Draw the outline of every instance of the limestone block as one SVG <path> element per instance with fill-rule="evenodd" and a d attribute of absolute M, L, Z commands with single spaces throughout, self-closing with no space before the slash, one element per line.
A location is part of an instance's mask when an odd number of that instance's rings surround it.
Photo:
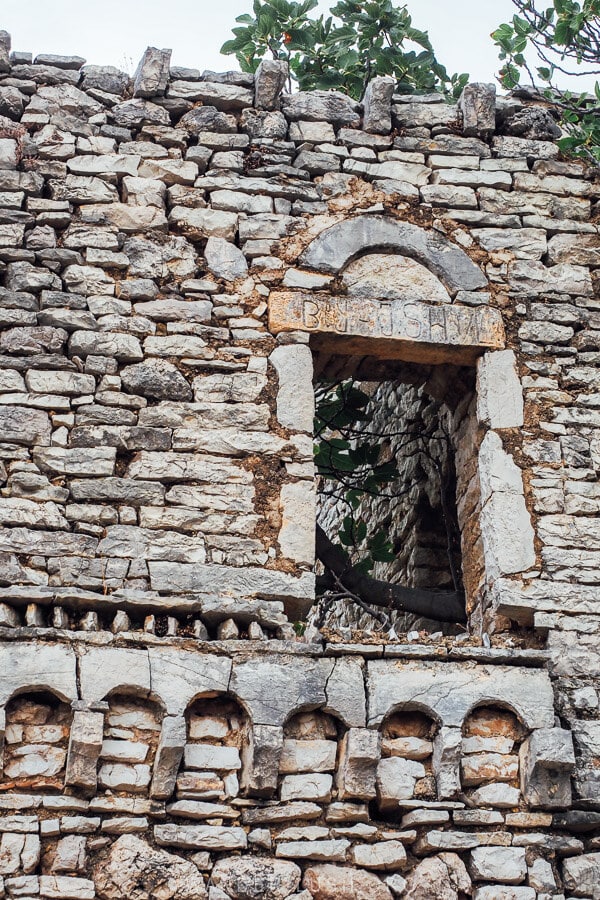
<path fill-rule="evenodd" d="M 242 786 L 251 796 L 270 797 L 274 795 L 277 789 L 281 755 L 284 741 L 283 728 L 279 726 L 254 724 L 249 732 L 248 739 L 242 749 L 243 762 L 242 777 Z"/>
<path fill-rule="evenodd" d="M 183 716 L 166 715 L 163 720 L 159 743 L 157 748 L 150 791 L 151 797 L 158 800 L 168 799 L 173 793 L 186 741 L 186 722 Z"/>
<path fill-rule="evenodd" d="M 493 429 L 519 427 L 523 426 L 523 392 L 517 370 L 514 350 L 504 350 L 484 354 L 478 362 L 477 371 L 477 414 L 480 422 Z"/>
<path fill-rule="evenodd" d="M 98 774 L 98 782 L 101 787 L 113 791 L 124 791 L 134 793 L 144 792 L 150 782 L 151 774 L 150 766 L 143 764 L 130 765 L 117 763 L 108 763 L 101 765 Z"/>
<path fill-rule="evenodd" d="M 285 900 L 290 895 L 296 892 L 300 884 L 301 870 L 296 864 L 288 861 L 246 857 L 222 858 L 215 863 L 211 873 L 211 883 L 222 890 L 233 900 L 262 900 L 265 896 L 277 900 Z"/>
<path fill-rule="evenodd" d="M 461 767 L 463 784 L 467 786 L 479 785 L 483 782 L 492 780 L 509 782 L 517 778 L 519 770 L 519 764 L 516 756 L 493 753 L 478 753 L 465 756 L 462 760 Z"/>
<path fill-rule="evenodd" d="M 268 658 L 254 658 L 247 661 L 235 660 L 229 689 L 246 707 L 254 724 L 261 724 L 282 726 L 293 714 L 302 709 L 321 708 L 326 703 L 325 686 L 333 668 L 333 661 L 328 659 L 311 659 L 304 657 L 296 657 L 292 668 L 287 658 L 271 654 Z M 265 695 L 264 684 L 277 685 L 277 690 Z"/>
<path fill-rule="evenodd" d="M 305 267 L 335 274 L 344 269 L 352 259 L 372 248 L 379 252 L 383 249 L 416 259 L 435 274 L 452 294 L 459 290 L 475 290 L 486 287 L 487 282 L 482 272 L 461 249 L 432 233 L 411 224 L 377 215 L 362 215 L 336 224 L 324 230 L 309 246 L 300 260 Z"/>
<path fill-rule="evenodd" d="M 204 253 L 208 269 L 215 277 L 230 281 L 245 277 L 248 271 L 248 267 L 245 256 L 235 245 L 221 237 L 211 236 L 207 241 Z"/>
<path fill-rule="evenodd" d="M 600 853 L 596 852 L 569 858 L 563 862 L 563 877 L 565 888 L 569 891 L 573 891 L 578 897 L 587 895 L 594 896 L 600 882 Z"/>
<path fill-rule="evenodd" d="M 523 744 L 520 751 L 521 773 L 521 789 L 525 799 L 531 806 L 548 808 L 567 807 L 571 802 L 571 788 L 570 777 L 575 765 L 575 758 L 571 731 L 560 728 L 543 728 L 533 732 Z"/>
<path fill-rule="evenodd" d="M 523 886 L 507 887 L 487 885 L 477 888 L 473 895 L 473 900 L 535 900 L 536 896 L 536 892 L 533 888 Z"/>
<path fill-rule="evenodd" d="M 110 110 L 117 126 L 126 128 L 139 127 L 146 125 L 170 125 L 170 118 L 167 110 L 143 98 L 137 98 L 118 103 Z"/>
<path fill-rule="evenodd" d="M 376 795 L 376 778 L 381 750 L 380 745 L 381 741 L 379 732 L 363 728 L 350 728 L 345 734 L 341 744 L 336 783 L 339 800 L 357 799 L 362 800 L 372 800 Z"/>
<path fill-rule="evenodd" d="M 195 769 L 209 771 L 237 770 L 241 768 L 241 761 L 239 752 L 236 747 L 220 746 L 202 743 L 186 744 L 184 752 L 184 762 L 186 769 Z"/>
<path fill-rule="evenodd" d="M 0 876 L 13 875 L 17 873 L 29 874 L 37 868 L 40 858 L 40 852 L 41 846 L 39 836 L 32 834 L 7 833 L 2 834 L 0 845 Z"/>
<path fill-rule="evenodd" d="M 277 397 L 277 418 L 281 425 L 292 430 L 312 433 L 314 413 L 314 394 L 312 386 L 313 368 L 312 356 L 309 348 L 304 345 L 286 345 L 277 347 L 270 355 L 269 360 L 276 370 L 279 382 Z"/>
<path fill-rule="evenodd" d="M 86 836 L 71 834 L 60 839 L 57 844 L 55 856 L 52 865 L 52 873 L 71 872 L 81 872 L 85 870 L 86 856 Z"/>
<path fill-rule="evenodd" d="M 85 647 L 82 653 L 79 662 L 81 693 L 82 699 L 89 701 L 101 700 L 118 688 L 132 689 L 139 696 L 147 696 L 150 692 L 150 669 L 147 651 L 105 647 L 101 648 Z"/>
<path fill-rule="evenodd" d="M 176 206 L 170 211 L 169 222 L 181 228 L 183 232 L 193 240 L 202 240 L 212 236 L 222 238 L 228 241 L 233 241 L 237 230 L 238 220 L 238 214 L 231 212 L 198 208 L 189 208 L 181 206 Z"/>
<path fill-rule="evenodd" d="M 148 47 L 145 51 L 134 75 L 134 97 L 148 98 L 154 96 L 160 96 L 165 94 L 169 79 L 169 69 L 171 54 L 171 50 L 159 50 L 153 47 Z"/>
<path fill-rule="evenodd" d="M 184 859 L 180 856 L 153 848 L 142 838 L 132 835 L 122 835 L 111 847 L 107 858 L 99 861 L 94 870 L 94 880 L 100 895 L 108 900 L 119 900 L 124 897 L 132 898 L 145 895 L 149 887 L 154 895 L 177 900 L 201 900 L 206 897 L 206 890 L 202 876 L 193 862 Z M 148 884 L 151 872 L 151 886 Z"/>
<path fill-rule="evenodd" d="M 42 446 L 46 446 L 50 443 L 51 425 L 48 414 L 41 410 L 18 406 L 0 407 L 0 432 L 4 441 L 22 444 L 36 444 Z"/>
<path fill-rule="evenodd" d="M 89 710 L 75 710 L 70 732 L 66 769 L 65 784 L 70 786 L 79 788 L 89 793 L 95 793 L 97 784 L 97 763 L 102 749 L 104 717 L 103 713 Z"/>
<path fill-rule="evenodd" d="M 168 714 L 172 716 L 182 715 L 193 698 L 198 694 L 227 691 L 231 669 L 231 660 L 223 656 L 211 656 L 193 652 L 164 647 L 151 647 L 148 652 L 152 690 L 161 700 Z"/>
<path fill-rule="evenodd" d="M 282 524 L 278 536 L 279 547 L 283 556 L 301 565 L 313 566 L 315 555 L 316 512 L 316 494 L 314 484 L 308 481 L 300 481 L 282 485 L 280 493 L 280 503 Z"/>
<path fill-rule="evenodd" d="M 449 293 L 439 279 L 422 264 L 404 256 L 379 253 L 370 253 L 351 262 L 345 269 L 343 275 L 343 283 L 347 290 L 347 295 L 364 300 L 400 300 L 430 304 L 451 303 Z M 312 278 L 327 277 L 311 275 Z"/>
<path fill-rule="evenodd" d="M 351 853 L 352 862 L 356 865 L 369 869 L 385 871 L 391 871 L 404 868 L 407 860 L 404 845 L 399 841 L 392 840 L 379 842 L 372 844 L 358 844 L 353 847 Z"/>
<path fill-rule="evenodd" d="M 426 773 L 425 767 L 421 763 L 411 760 L 406 760 L 399 757 L 391 757 L 378 761 L 376 777 L 377 793 L 379 805 L 382 810 L 393 810 L 398 808 L 398 801 L 413 799 L 416 780 L 425 777 Z"/>
<path fill-rule="evenodd" d="M 472 83 L 465 87 L 459 100 L 459 107 L 463 117 L 463 134 L 468 137 L 480 137 L 486 140 L 495 132 L 496 122 L 496 84 Z"/>
<path fill-rule="evenodd" d="M 423 363 L 460 362 L 474 361 L 484 350 L 500 348 L 504 343 L 504 332 L 499 312 L 488 307 L 438 306 L 401 299 L 392 299 L 383 303 L 375 299 L 362 299 L 358 297 L 325 296 L 294 291 L 278 291 L 271 294 L 269 302 L 269 328 L 274 333 L 300 330 L 314 335 L 320 349 L 339 354 L 341 345 L 346 353 Z"/>
<path fill-rule="evenodd" d="M 136 526 L 116 525 L 107 528 L 105 537 L 98 546 L 98 551 L 102 556 L 149 560 L 153 559 L 204 563 L 206 558 L 204 538 L 180 534 L 172 531 L 140 528 Z"/>
<path fill-rule="evenodd" d="M 132 335 L 112 333 L 96 333 L 85 331 L 76 331 L 70 336 L 69 349 L 72 355 L 86 357 L 90 355 L 113 357 L 122 362 L 137 362 L 143 360 L 143 353 L 138 339 Z"/>
<path fill-rule="evenodd" d="M 373 873 L 366 872 L 360 869 L 325 864 L 308 868 L 305 872 L 302 884 L 309 891 L 314 900 L 392 900 L 392 894 L 387 886 Z"/>
<path fill-rule="evenodd" d="M 461 793 L 460 764 L 462 748 L 462 735 L 460 729 L 442 726 L 437 733 L 433 745 L 433 753 L 432 764 L 437 786 L 437 790 L 439 799 L 453 799 Z"/>
<path fill-rule="evenodd" d="M 82 449 L 76 448 L 50 447 L 34 451 L 34 461 L 40 469 L 53 475 L 71 475 L 80 476 L 84 475 L 113 476 L 116 457 L 116 449 L 111 447 L 93 449 L 89 448 Z"/>
<path fill-rule="evenodd" d="M 481 528 L 487 572 L 493 577 L 525 571 L 535 564 L 534 532 L 524 498 L 521 473 L 511 457 L 503 449 L 501 440 L 496 433 L 489 431 L 482 443 L 479 454 L 479 467 L 483 506 L 481 516 Z"/>
<path fill-rule="evenodd" d="M 280 95 L 284 88 L 289 75 L 289 66 L 286 60 L 275 60 L 263 59 L 260 64 L 255 74 L 254 91 L 254 105 L 256 109 L 265 110 L 278 110 L 280 105 Z"/>
<path fill-rule="evenodd" d="M 525 850 L 521 848 L 497 847 L 479 847 L 471 850 L 470 861 L 470 869 L 473 880 L 478 881 L 498 881 L 504 884 L 519 884 L 523 882 L 527 874 L 527 866 L 525 856 Z"/>
<path fill-rule="evenodd" d="M 363 116 L 363 127 L 366 132 L 378 134 L 388 134 L 392 129 L 391 112 L 391 103 L 396 83 L 395 78 L 380 76 L 371 79 L 367 86 L 363 102 L 364 109 Z"/>
<path fill-rule="evenodd" d="M 40 897 L 50 900 L 92 900 L 96 897 L 94 881 L 79 877 L 73 877 L 57 875 L 41 875 L 39 878 L 39 893 Z"/>
<path fill-rule="evenodd" d="M 279 767 L 280 774 L 293 774 L 311 772 L 329 772 L 335 769 L 337 750 L 337 745 L 336 741 L 320 740 L 304 740 L 286 739 L 284 742 Z"/>
<path fill-rule="evenodd" d="M 482 785 L 470 795 L 470 799 L 479 806 L 491 806 L 499 808 L 513 808 L 518 806 L 521 798 L 519 789 L 504 783 L 499 782 Z"/>
<path fill-rule="evenodd" d="M 369 727 L 378 727 L 389 712 L 400 706 L 410 708 L 413 703 L 418 703 L 420 708 L 431 711 L 444 725 L 460 728 L 470 710 L 480 705 L 498 704 L 513 709 L 528 728 L 552 728 L 554 721 L 554 704 L 551 684 L 547 671 L 516 666 L 486 665 L 443 664 L 428 661 L 410 662 L 372 660 L 367 663 L 368 676 L 367 685 L 369 700 Z"/>
<path fill-rule="evenodd" d="M 339 840 L 326 840 L 288 841 L 279 843 L 276 850 L 277 857 L 326 861 L 334 861 L 345 862 L 346 853 L 350 845 L 349 841 L 341 839 Z"/>
<path fill-rule="evenodd" d="M 328 802 L 331 798 L 332 776 L 328 774 L 312 774 L 290 775 L 284 776 L 281 785 L 281 801 L 296 800 L 301 800 L 319 802 Z"/>
<path fill-rule="evenodd" d="M 354 658 L 342 657 L 335 660 L 333 670 L 327 681 L 326 688 L 327 703 L 323 711 L 338 717 L 349 727 L 363 727 L 366 722 L 366 699 L 364 681 L 364 666 L 361 660 Z"/>
<path fill-rule="evenodd" d="M 359 105 L 349 97 L 337 91 L 324 91 L 316 90 L 284 95 L 281 99 L 281 107 L 284 113 L 289 120 L 323 121 L 338 125 L 358 126 L 360 122 Z"/>
<path fill-rule="evenodd" d="M 219 851 L 244 850 L 247 846 L 247 837 L 245 831 L 240 827 L 233 826 L 229 827 L 202 825 L 187 825 L 163 824 L 154 826 L 154 836 L 156 843 L 160 846 L 172 846 L 183 849 Z"/>
<path fill-rule="evenodd" d="M 194 592 L 225 598 L 216 602 L 217 611 L 222 608 L 226 598 L 233 596 L 242 600 L 258 595 L 268 599 L 282 600 L 288 617 L 293 621 L 304 617 L 314 602 L 314 575 L 309 572 L 297 577 L 273 570 L 248 567 L 244 569 L 232 566 L 188 564 L 150 561 L 149 566 L 152 589 L 171 594 Z M 199 459 L 199 471 L 205 464 Z M 2 545 L 2 536 L 0 532 L 0 548 Z"/>
<path fill-rule="evenodd" d="M 55 694 L 64 701 L 69 702 L 77 698 L 76 665 L 75 654 L 69 646 L 55 644 L 47 644 L 37 645 L 25 643 L 5 644 L 0 649 L 0 705 L 4 706 L 13 694 L 27 690 L 40 691 L 47 690 Z"/>
<path fill-rule="evenodd" d="M 161 400 L 190 401 L 193 395 L 192 391 L 186 379 L 173 364 L 161 359 L 155 360 L 151 359 L 143 363 L 124 367 L 120 373 L 124 389 L 134 394 Z M 152 304 L 137 304 L 138 307 L 143 306 L 147 307 Z M 148 310 L 144 310 L 144 314 L 148 315 Z M 203 303 L 203 308 L 207 305 Z M 142 311 L 138 308 L 138 312 Z"/>

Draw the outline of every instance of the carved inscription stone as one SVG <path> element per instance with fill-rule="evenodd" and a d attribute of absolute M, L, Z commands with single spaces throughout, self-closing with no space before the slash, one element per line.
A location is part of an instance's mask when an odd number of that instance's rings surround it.
<path fill-rule="evenodd" d="M 499 311 L 488 307 L 470 308 L 446 305 L 435 306 L 411 300 L 374 300 L 293 292 L 274 292 L 269 299 L 269 327 L 273 333 L 302 330 L 313 334 L 312 344 L 319 349 L 337 353 L 366 354 L 383 358 L 432 363 L 451 361 L 469 363 L 486 351 L 504 347 L 504 331 Z"/>

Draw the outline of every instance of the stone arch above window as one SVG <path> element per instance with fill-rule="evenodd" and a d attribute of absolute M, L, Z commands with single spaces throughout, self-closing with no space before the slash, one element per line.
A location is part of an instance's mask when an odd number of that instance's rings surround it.
<path fill-rule="evenodd" d="M 399 254 L 416 260 L 436 275 L 453 296 L 460 290 L 472 291 L 485 287 L 488 281 L 479 268 L 466 253 L 443 236 L 410 223 L 400 221 L 391 217 L 375 215 L 361 215 L 338 223 L 323 231 L 309 246 L 301 257 L 301 264 L 321 272 L 339 273 L 356 258 L 370 251 L 382 251 Z"/>

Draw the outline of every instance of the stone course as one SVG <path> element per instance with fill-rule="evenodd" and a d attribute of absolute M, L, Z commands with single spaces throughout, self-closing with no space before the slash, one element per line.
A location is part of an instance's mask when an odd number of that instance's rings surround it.
<path fill-rule="evenodd" d="M 596 173 L 558 154 L 558 127 L 546 110 L 521 97 L 497 98 L 492 85 L 469 85 L 456 105 L 436 95 L 400 96 L 390 78 L 374 78 L 361 105 L 336 91 L 285 94 L 286 64 L 266 60 L 254 75 L 172 67 L 169 50 L 148 47 L 132 77 L 112 67 L 88 66 L 80 57 L 12 52 L 9 34 L 0 31 L 0 859 L 0 897 L 250 900 L 392 900 L 538 900 L 600 897 L 598 643 L 600 420 L 598 416 L 598 185 Z M 401 460 L 415 480 L 411 494 L 394 505 L 368 502 L 361 511 L 388 528 L 397 549 L 394 564 L 377 563 L 377 577 L 415 587 L 452 587 L 434 473 L 453 469 L 460 575 L 469 625 L 445 629 L 398 614 L 382 640 L 372 619 L 340 604 L 321 633 L 308 618 L 314 602 L 314 521 L 335 531 L 341 509 L 316 497 L 312 446 L 314 383 L 351 376 L 369 387 L 371 419 L 383 433 L 383 450 Z M 414 446 L 393 436 L 405 426 L 426 436 L 418 466 Z"/>

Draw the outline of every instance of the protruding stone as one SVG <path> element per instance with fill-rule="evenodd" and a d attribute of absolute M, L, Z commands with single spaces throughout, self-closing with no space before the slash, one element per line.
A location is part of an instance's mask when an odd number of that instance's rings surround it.
<path fill-rule="evenodd" d="M 178 855 L 153 848 L 143 839 L 134 835 L 127 834 L 120 837 L 112 846 L 107 857 L 99 861 L 94 870 L 94 880 L 100 896 L 109 900 L 120 900 L 124 897 L 136 897 L 149 896 L 148 891 L 156 897 L 160 896 L 172 900 L 201 900 L 207 896 L 203 878 L 194 864 Z"/>
<path fill-rule="evenodd" d="M 74 713 L 73 720 L 71 727 L 66 769 L 65 783 L 69 786 L 79 788 L 89 793 L 95 792 L 97 784 L 97 765 L 102 747 L 104 717 L 103 713 L 86 710 L 81 710 Z"/>
<path fill-rule="evenodd" d="M 463 134 L 467 137 L 479 137 L 486 141 L 495 132 L 496 124 L 496 88 L 494 84 L 478 83 L 471 83 L 464 88 L 459 101 L 459 107 L 463 117 Z"/>
<path fill-rule="evenodd" d="M 339 800 L 372 800 L 376 794 L 376 781 L 377 767 L 380 755 L 380 732 L 370 729 L 350 728 L 342 740 L 339 763 L 336 778 Z"/>
<path fill-rule="evenodd" d="M 289 63 L 285 60 L 275 60 L 263 59 L 260 64 L 255 74 L 254 93 L 254 105 L 257 110 L 278 110 L 280 106 L 280 96 L 289 76 Z"/>
<path fill-rule="evenodd" d="M 379 76 L 372 79 L 368 84 L 365 92 L 364 101 L 363 127 L 366 132 L 378 134 L 387 134 L 392 130 L 391 110 L 392 98 L 397 80 L 388 76 Z"/>
<path fill-rule="evenodd" d="M 217 278 L 221 278 L 227 281 L 234 281 L 239 278 L 245 277 L 248 271 L 248 265 L 244 255 L 235 245 L 221 237 L 211 236 L 207 242 L 204 253 L 208 268 Z"/>
<path fill-rule="evenodd" d="M 302 883 L 304 888 L 308 889 L 315 900 L 392 900 L 392 895 L 389 889 L 376 875 L 357 868 L 329 865 L 313 866 L 306 870 Z"/>
<path fill-rule="evenodd" d="M 521 761 L 521 789 L 528 804 L 534 807 L 552 808 L 569 806 L 571 802 L 571 789 L 570 776 L 575 764 L 572 733 L 566 729 L 552 728 L 535 730 L 521 747 L 520 755 Z"/>
<path fill-rule="evenodd" d="M 134 76 L 134 97 L 145 98 L 164 95 L 168 86 L 171 49 L 159 49 L 152 47 L 148 47 L 142 57 Z"/>

